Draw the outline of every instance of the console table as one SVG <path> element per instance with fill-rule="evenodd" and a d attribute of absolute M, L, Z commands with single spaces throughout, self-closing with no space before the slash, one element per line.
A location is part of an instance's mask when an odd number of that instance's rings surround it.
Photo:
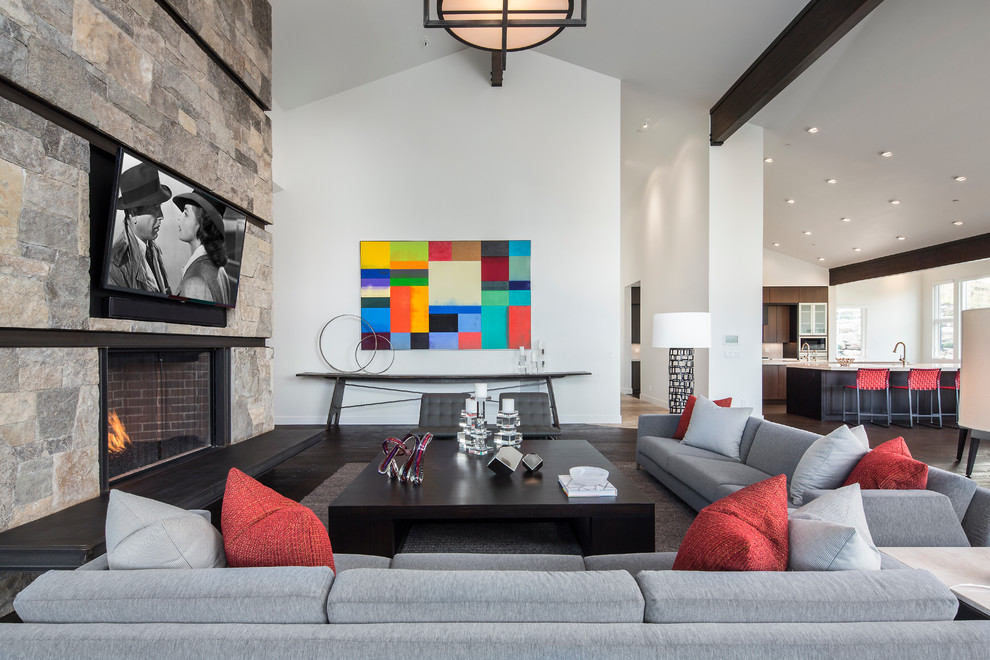
<path fill-rule="evenodd" d="M 317 378 L 334 381 L 334 389 L 327 420 L 327 428 L 339 427 L 341 409 L 345 408 L 387 404 L 411 400 L 411 398 L 344 406 L 343 401 L 345 387 L 349 384 L 353 387 L 408 393 L 422 394 L 418 391 L 394 387 L 398 383 L 457 383 L 470 382 L 475 383 L 508 382 L 535 382 L 544 384 L 548 393 L 554 427 L 560 428 L 552 381 L 569 376 L 592 375 L 589 371 L 572 371 L 570 372 L 546 372 L 531 374 L 477 374 L 443 375 L 383 374 L 376 375 L 335 372 L 303 372 L 295 375 L 305 378 Z M 368 382 L 386 383 L 384 385 L 367 385 Z"/>

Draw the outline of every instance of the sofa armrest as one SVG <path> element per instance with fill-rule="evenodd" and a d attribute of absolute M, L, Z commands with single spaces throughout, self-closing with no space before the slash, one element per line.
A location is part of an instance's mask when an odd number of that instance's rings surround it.
<path fill-rule="evenodd" d="M 676 430 L 680 419 L 680 414 L 645 414 L 639 416 L 637 437 L 650 436 L 671 438 Z"/>
<path fill-rule="evenodd" d="M 962 524 L 972 546 L 986 547 L 990 545 L 990 490 L 978 486 L 963 519 Z"/>
<path fill-rule="evenodd" d="M 940 493 L 926 490 L 871 490 L 862 490 L 864 511 L 874 543 L 879 547 L 965 547 L 970 545 L 965 532 L 957 517 L 949 498 Z"/>

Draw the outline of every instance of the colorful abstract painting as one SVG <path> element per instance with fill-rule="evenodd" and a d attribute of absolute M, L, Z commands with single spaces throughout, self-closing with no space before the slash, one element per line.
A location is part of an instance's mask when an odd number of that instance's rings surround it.
<path fill-rule="evenodd" d="M 374 334 L 362 328 L 362 349 L 374 349 L 376 334 L 385 337 L 377 348 L 412 349 L 515 349 L 521 346 L 529 348 L 531 341 L 531 316 L 530 241 L 363 241 L 361 245 L 361 317 L 372 327 Z"/>

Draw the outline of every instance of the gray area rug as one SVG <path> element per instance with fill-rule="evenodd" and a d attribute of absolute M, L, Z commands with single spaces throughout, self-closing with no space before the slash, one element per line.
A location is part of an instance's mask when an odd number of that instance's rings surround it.
<path fill-rule="evenodd" d="M 402 552 L 491 552 L 519 554 L 542 554 L 549 553 L 580 554 L 579 544 L 567 524 L 542 522 L 513 523 L 493 522 L 452 524 L 438 523 L 423 523 L 412 527 L 402 548 Z M 634 462 L 614 463 L 655 505 L 656 551 L 676 551 L 695 515 L 694 511 L 645 471 L 637 470 Z M 327 526 L 327 507 L 368 464 L 348 462 L 300 502 L 312 509 L 323 523 Z"/>

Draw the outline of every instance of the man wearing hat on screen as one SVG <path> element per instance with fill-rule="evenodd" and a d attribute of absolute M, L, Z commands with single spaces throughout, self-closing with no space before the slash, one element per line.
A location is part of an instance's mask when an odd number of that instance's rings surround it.
<path fill-rule="evenodd" d="M 155 244 L 163 217 L 161 204 L 171 198 L 171 190 L 160 183 L 158 170 L 152 165 L 141 163 L 121 173 L 119 179 L 120 196 L 116 208 L 124 212 L 124 230 L 114 243 L 110 253 L 108 280 L 109 284 L 124 288 L 144 290 L 171 295 L 160 248 Z"/>

